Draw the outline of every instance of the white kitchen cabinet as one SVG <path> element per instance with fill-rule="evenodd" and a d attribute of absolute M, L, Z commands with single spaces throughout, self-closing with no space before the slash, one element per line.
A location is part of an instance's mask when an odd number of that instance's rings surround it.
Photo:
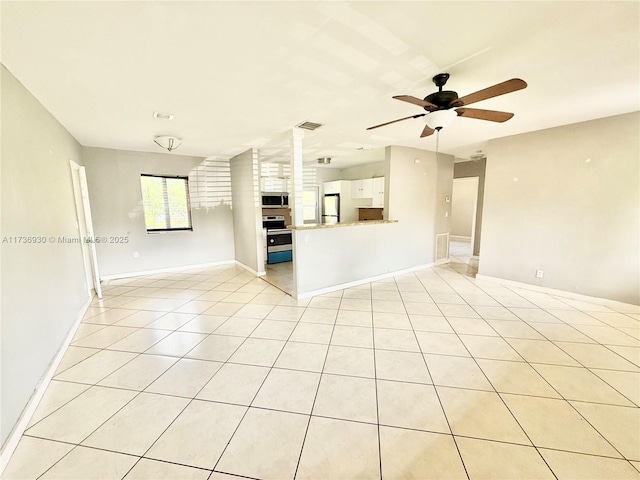
<path fill-rule="evenodd" d="M 372 179 L 372 207 L 384 207 L 384 197 L 385 177 L 377 177 Z"/>
<path fill-rule="evenodd" d="M 351 182 L 351 188 L 352 198 L 372 198 L 372 179 L 361 179 L 359 180 L 355 180 Z"/>

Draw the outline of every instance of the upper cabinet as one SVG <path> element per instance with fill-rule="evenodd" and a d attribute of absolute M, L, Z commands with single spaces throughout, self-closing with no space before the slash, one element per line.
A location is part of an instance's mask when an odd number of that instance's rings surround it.
<path fill-rule="evenodd" d="M 372 206 L 377 207 L 384 207 L 384 199 L 385 177 L 377 177 L 372 179 L 371 178 L 372 184 Z"/>
<path fill-rule="evenodd" d="M 360 180 L 355 180 L 351 182 L 351 188 L 352 198 L 372 198 L 372 179 L 362 179 Z"/>

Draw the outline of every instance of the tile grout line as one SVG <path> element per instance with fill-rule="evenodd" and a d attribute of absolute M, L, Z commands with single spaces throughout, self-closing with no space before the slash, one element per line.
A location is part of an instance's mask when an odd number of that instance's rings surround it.
<path fill-rule="evenodd" d="M 112 418 L 116 415 L 137 398 L 143 393 L 146 393 L 143 391 L 138 391 L 136 395 L 135 395 L 121 407 L 109 417 L 102 423 L 96 428 L 93 430 L 86 436 L 71 450 L 57 461 L 50 466 L 49 467 L 46 471 L 41 474 L 40 477 L 43 475 L 44 475 L 52 468 L 66 457 L 76 448 L 80 446 L 87 447 L 81 444 L 86 440 L 98 430 L 103 426 Z M 85 390 L 86 391 L 82 393 L 84 393 L 90 389 L 91 388 L 98 386 L 100 386 L 96 384 L 91 384 L 89 388 L 89 389 Z M 131 362 L 135 358 L 136 358 L 144 353 L 143 351 L 142 353 L 141 353 L 137 355 L 128 362 L 127 363 L 127 364 Z M 103 380 L 113 373 L 112 371 L 111 373 L 100 379 L 99 381 Z M 166 369 L 162 374 L 157 377 L 156 378 L 154 381 L 156 380 L 166 372 Z M 183 358 L 185 357 L 183 356 L 176 361 L 176 362 Z M 44 420 L 45 419 L 41 419 L 40 421 Z M 104 348 L 100 350 L 105 350 Z M 118 452 L 121 453 L 125 453 L 123 452 Z M 125 338 L 127 337 L 123 337 L 123 339 Z M 68 404 L 71 400 L 68 402 L 67 402 Z M 47 417 L 50 415 L 51 415 L 50 413 Z M 117 340 L 116 342 L 113 343 L 117 343 Z M 200 341 L 198 344 L 201 343 Z M 204 339 L 205 338 L 201 339 L 204 340 Z M 195 347 L 196 346 L 192 347 L 195 348 Z M 181 410 L 184 411 L 184 410 L 185 409 Z M 166 312 L 169 313 L 171 312 Z M 151 348 L 153 347 L 148 347 Z M 137 330 L 139 330 L 138 328 Z M 118 370 L 117 368 L 116 370 Z M 151 383 L 153 383 L 152 381 Z M 105 386 L 104 388 L 106 388 Z M 60 408 L 62 408 L 61 406 Z M 185 407 L 186 409 L 186 406 Z M 175 419 L 174 420 L 175 422 Z M 156 440 L 157 442 L 157 439 Z"/>
<path fill-rule="evenodd" d="M 451 424 L 445 410 L 437 388 L 433 386 L 435 394 L 438 400 L 442 412 L 449 429 L 450 434 L 455 446 L 460 460 L 466 475 L 469 480 L 470 478 L 468 470 L 455 437 L 452 430 Z M 424 353 L 410 318 L 403 300 L 402 301 L 403 307 L 411 325 L 415 340 L 418 345 L 422 359 L 428 374 L 433 385 L 433 379 L 427 362 L 424 357 Z M 395 278 L 393 276 L 396 287 L 399 292 L 398 284 Z M 420 279 L 416 276 L 421 285 L 426 289 Z M 433 301 L 433 299 L 428 291 L 426 293 Z"/>
<path fill-rule="evenodd" d="M 493 384 L 476 359 L 463 341 L 458 337 L 458 339 L 469 353 L 475 364 L 482 373 L 489 384 L 493 389 L 493 393 L 497 395 L 503 405 L 507 410 L 520 429 L 532 446 L 536 451 L 549 470 L 556 479 L 558 479 L 558 477 L 541 453 L 538 448 L 532 440 L 515 415 L 508 406 L 502 395 L 500 395 Z M 437 272 L 435 273 L 440 276 L 445 283 L 450 284 Z M 526 360 L 516 351 L 516 352 L 526 363 Z M 490 295 L 488 295 L 499 303 L 501 303 Z M 502 339 L 502 336 L 498 337 Z M 554 389 L 553 386 L 549 385 Z"/>
<path fill-rule="evenodd" d="M 241 425 L 243 421 L 250 409 L 252 404 L 255 400 L 270 374 L 287 344 L 297 327 L 300 323 L 300 320 L 306 311 L 309 306 L 305 306 L 303 311 L 299 318 L 295 323 L 295 327 L 292 329 L 287 338 L 284 342 L 279 352 L 261 383 L 254 395 L 251 401 L 247 407 L 243 415 L 226 444 L 225 447 L 220 454 L 213 468 L 214 473 L 219 463 L 222 459 L 227 449 Z M 216 373 L 216 375 L 233 356 L 244 343 L 244 341 L 240 345 L 228 358 L 224 363 L 222 367 Z M 269 314 L 267 314 L 256 326 L 245 340 L 259 327 Z M 270 313 L 274 310 L 276 306 L 273 306 L 269 313 Z M 301 451 L 305 441 L 303 439 L 303 443 L 301 446 Z M 206 383 L 205 385 L 200 391 L 206 387 Z M 219 472 L 222 473 L 227 473 L 225 472 Z M 297 466 L 296 469 L 297 472 Z"/>
<path fill-rule="evenodd" d="M 337 318 L 339 314 L 339 307 L 336 313 L 336 317 L 333 323 L 330 337 L 327 345 L 327 349 L 323 363 L 311 408 L 310 410 L 309 417 L 303 438 L 295 470 L 294 471 L 293 480 L 295 480 L 297 476 L 308 434 L 315 406 L 322 381 L 326 364 L 328 358 L 332 340 L 337 322 Z M 342 301 L 344 290 L 343 290 L 340 297 L 340 303 Z"/>
<path fill-rule="evenodd" d="M 380 480 L 383 480 L 382 456 L 381 439 L 380 419 L 379 404 L 378 385 L 377 370 L 376 351 L 375 328 L 373 317 L 373 290 L 370 282 L 369 284 L 371 299 L 370 297 L 372 328 L 371 328 L 373 352 L 374 372 L 375 397 L 376 403 L 377 436 L 378 444 L 379 466 L 379 470 Z"/>

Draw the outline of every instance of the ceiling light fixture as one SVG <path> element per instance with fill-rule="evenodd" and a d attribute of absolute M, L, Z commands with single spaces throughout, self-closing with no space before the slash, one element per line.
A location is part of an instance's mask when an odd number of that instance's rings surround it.
<path fill-rule="evenodd" d="M 172 120 L 174 117 L 174 115 L 169 113 L 165 113 L 154 111 L 153 113 L 153 117 L 155 118 L 167 120 Z"/>
<path fill-rule="evenodd" d="M 320 164 L 330 164 L 331 162 L 331 157 L 321 157 L 317 159 L 317 163 Z"/>
<path fill-rule="evenodd" d="M 170 152 L 174 150 L 180 146 L 182 142 L 182 139 L 172 136 L 154 136 L 154 142 L 161 147 L 169 151 Z"/>
<path fill-rule="evenodd" d="M 459 114 L 454 110 L 437 110 L 428 114 L 424 117 L 424 121 L 430 128 L 438 131 L 447 126 L 451 124 L 452 120 Z"/>

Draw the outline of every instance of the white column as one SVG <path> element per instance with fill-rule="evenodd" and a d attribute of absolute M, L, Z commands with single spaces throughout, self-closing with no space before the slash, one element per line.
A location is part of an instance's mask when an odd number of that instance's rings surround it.
<path fill-rule="evenodd" d="M 290 164 L 291 170 L 290 172 L 291 190 L 289 198 L 289 203 L 291 207 L 292 219 L 293 226 L 302 226 L 304 222 L 303 219 L 303 167 L 302 144 L 304 136 L 304 131 L 299 128 L 292 128 L 290 136 Z"/>

